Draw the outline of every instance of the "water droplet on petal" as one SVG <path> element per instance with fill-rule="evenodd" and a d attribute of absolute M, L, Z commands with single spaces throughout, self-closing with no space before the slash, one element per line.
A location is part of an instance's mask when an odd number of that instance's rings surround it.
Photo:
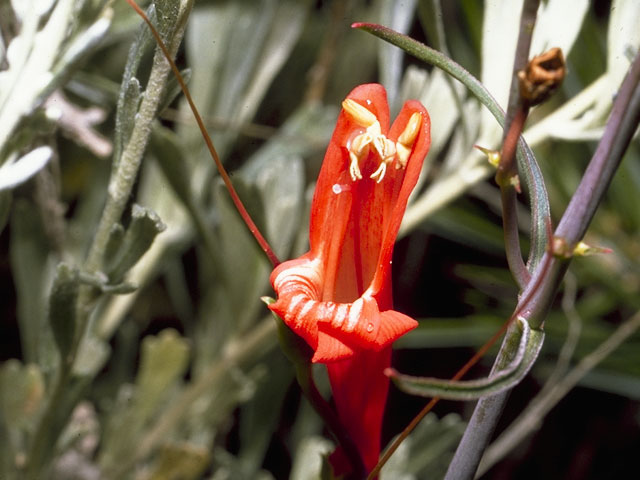
<path fill-rule="evenodd" d="M 373 332 L 374 328 L 373 324 L 371 323 L 369 323 L 366 328 L 367 332 L 369 332 L 369 333 Z"/>
<path fill-rule="evenodd" d="M 332 192 L 337 195 L 351 190 L 351 186 L 347 184 L 339 184 L 337 183 L 332 186 Z"/>

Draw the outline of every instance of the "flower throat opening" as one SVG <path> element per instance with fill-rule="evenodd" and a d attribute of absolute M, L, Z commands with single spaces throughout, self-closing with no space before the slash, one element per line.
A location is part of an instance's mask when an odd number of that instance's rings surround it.
<path fill-rule="evenodd" d="M 405 168 L 413 146 L 422 122 L 422 115 L 418 112 L 413 113 L 404 129 L 395 143 L 389 139 L 381 132 L 381 127 L 376 115 L 365 107 L 351 99 L 345 99 L 342 104 L 344 110 L 357 124 L 365 129 L 348 142 L 347 147 L 350 159 L 349 172 L 353 182 L 362 179 L 360 164 L 363 159 L 367 157 L 371 150 L 378 156 L 379 166 L 369 177 L 379 184 L 385 176 L 387 167 L 396 160 L 395 169 Z"/>

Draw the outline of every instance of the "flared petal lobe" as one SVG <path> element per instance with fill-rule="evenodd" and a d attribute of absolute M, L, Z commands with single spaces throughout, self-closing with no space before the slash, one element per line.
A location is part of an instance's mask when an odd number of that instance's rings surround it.
<path fill-rule="evenodd" d="M 393 310 L 380 311 L 376 299 L 366 293 L 351 303 L 343 303 L 319 300 L 318 292 L 321 287 L 322 277 L 317 267 L 318 261 L 302 258 L 287 262 L 276 269 L 272 278 L 274 288 L 278 294 L 278 301 L 269 307 L 282 318 L 286 324 L 307 342 L 314 350 L 313 362 L 325 363 L 352 357 L 357 350 L 365 349 L 379 351 L 388 346 L 397 338 L 415 327 L 417 323 L 409 317 Z"/>

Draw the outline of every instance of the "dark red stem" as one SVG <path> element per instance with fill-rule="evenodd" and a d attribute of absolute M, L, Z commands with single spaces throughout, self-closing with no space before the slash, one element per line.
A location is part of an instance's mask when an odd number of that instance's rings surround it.
<path fill-rule="evenodd" d="M 228 191 L 235 206 L 251 233 L 267 256 L 274 267 L 280 264 L 279 260 L 264 237 L 250 216 L 239 197 L 222 163 L 200 115 L 191 96 L 190 92 L 169 52 L 156 29 L 146 15 L 135 2 L 134 0 L 126 0 L 129 4 L 148 25 L 158 45 L 169 63 L 174 74 L 183 92 L 192 112 L 217 169 Z"/>

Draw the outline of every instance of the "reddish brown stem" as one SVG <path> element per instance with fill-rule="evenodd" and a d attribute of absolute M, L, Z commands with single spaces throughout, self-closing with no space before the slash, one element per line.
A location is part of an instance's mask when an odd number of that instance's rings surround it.
<path fill-rule="evenodd" d="M 171 67 L 173 73 L 179 84 L 192 112 L 216 167 L 228 191 L 235 206 L 251 233 L 267 256 L 274 267 L 280 264 L 279 260 L 268 243 L 259 230 L 247 211 L 233 186 L 229 176 L 226 171 L 215 148 L 212 140 L 197 109 L 187 86 L 169 52 L 154 26 L 142 10 L 134 0 L 126 0 L 129 5 L 138 13 L 149 27 L 157 43 Z"/>
<path fill-rule="evenodd" d="M 459 381 L 472 367 L 478 363 L 491 348 L 504 334 L 516 318 L 521 315 L 523 311 L 527 310 L 529 306 L 529 302 L 533 299 L 552 263 L 552 256 L 546 256 L 544 262 L 540 267 L 543 274 L 538 277 L 535 283 L 524 298 L 519 302 L 518 306 L 508 320 L 504 322 L 500 329 L 463 365 L 451 379 L 451 381 Z M 430 412 L 436 404 L 440 401 L 440 397 L 433 397 L 417 415 L 398 436 L 395 440 L 384 453 L 376 466 L 366 479 L 370 480 L 374 479 L 384 465 L 401 444 L 422 420 L 426 414 Z M 551 225 L 548 225 L 548 235 L 551 236 Z"/>
<path fill-rule="evenodd" d="M 529 107 L 520 102 L 505 135 L 500 161 L 496 175 L 496 179 L 501 191 L 503 216 L 502 214 L 505 250 L 509 268 L 520 289 L 524 289 L 530 280 L 531 276 L 522 258 L 517 217 L 517 197 L 519 182 L 517 164 L 515 160 L 515 156 L 519 138 L 524 126 L 529 111 Z"/>

